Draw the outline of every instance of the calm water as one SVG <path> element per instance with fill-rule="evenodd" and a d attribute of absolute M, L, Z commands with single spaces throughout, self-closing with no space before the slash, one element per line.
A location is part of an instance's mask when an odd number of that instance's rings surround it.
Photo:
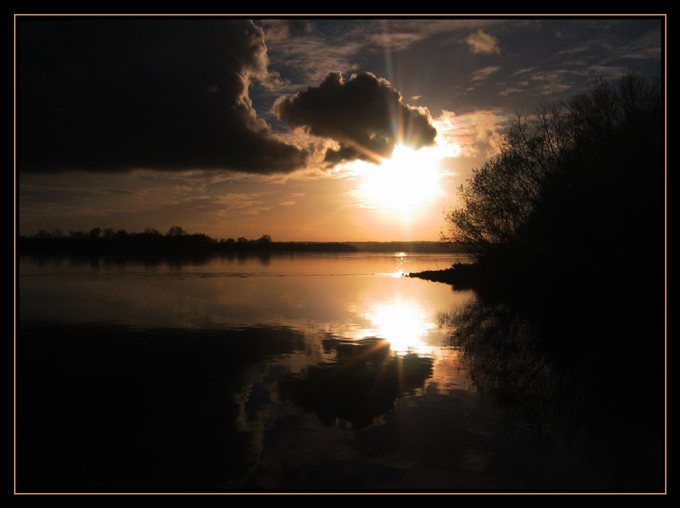
<path fill-rule="evenodd" d="M 612 457 L 593 461 L 592 447 L 582 431 L 569 440 L 531 417 L 538 410 L 509 411 L 508 398 L 554 400 L 553 380 L 541 374 L 542 383 L 504 383 L 500 374 L 507 370 L 493 354 L 481 354 L 470 325 L 479 314 L 474 292 L 403 276 L 407 272 L 445 268 L 456 260 L 450 256 L 427 254 L 363 254 L 356 253 L 165 261 L 95 258 L 20 259 L 18 283 L 17 400 L 17 492 L 570 492 L 654 489 L 660 484 L 617 482 Z M 634 468 L 658 470 L 657 451 L 634 461 Z M 512 366 L 517 378 L 529 371 L 526 363 Z M 464 323 L 450 316 L 469 316 Z"/>

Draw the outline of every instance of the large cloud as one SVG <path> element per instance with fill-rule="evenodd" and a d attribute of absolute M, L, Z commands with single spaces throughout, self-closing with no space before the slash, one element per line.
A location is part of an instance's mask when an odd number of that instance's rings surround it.
<path fill-rule="evenodd" d="M 313 135 L 331 139 L 339 143 L 339 148 L 327 151 L 326 160 L 333 163 L 352 159 L 374 160 L 378 157 L 389 157 L 398 142 L 416 149 L 435 143 L 436 130 L 431 124 L 429 112 L 423 108 L 416 108 L 403 104 L 400 94 L 388 82 L 369 73 L 358 74 L 345 83 L 340 73 L 334 72 L 328 75 L 318 87 L 312 87 L 291 97 L 280 99 L 275 105 L 275 111 L 281 120 L 291 127 L 307 129 Z"/>
<path fill-rule="evenodd" d="M 267 56 L 262 31 L 249 21 L 233 19 L 176 19 L 124 18 L 66 19 L 53 18 L 44 21 L 22 20 L 18 23 L 17 77 L 18 168 L 25 171 L 100 170 L 115 171 L 142 168 L 166 170 L 223 169 L 265 174 L 292 171 L 304 166 L 306 153 L 275 137 L 268 126 L 256 116 L 248 95 L 250 80 L 267 78 Z"/>

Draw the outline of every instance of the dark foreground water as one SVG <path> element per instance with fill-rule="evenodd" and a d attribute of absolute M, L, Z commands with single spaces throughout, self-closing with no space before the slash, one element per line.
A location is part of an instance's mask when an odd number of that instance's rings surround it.
<path fill-rule="evenodd" d="M 93 258 L 20 259 L 18 280 L 16 492 L 126 493 L 399 492 L 487 493 L 508 492 L 665 492 L 664 357 L 649 355 L 651 335 L 619 351 L 593 351 L 589 345 L 602 328 L 584 325 L 558 348 L 544 348 L 536 338 L 547 332 L 528 316 L 504 305 L 482 303 L 475 292 L 402 276 L 404 272 L 446 268 L 454 261 L 450 256 L 389 254 L 298 255 L 177 261 Z M 565 324 L 554 322 L 556 332 Z"/>

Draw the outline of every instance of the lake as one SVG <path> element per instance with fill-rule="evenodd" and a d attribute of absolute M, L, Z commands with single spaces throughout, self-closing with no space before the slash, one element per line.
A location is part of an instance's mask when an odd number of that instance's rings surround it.
<path fill-rule="evenodd" d="M 381 253 L 356 252 L 186 259 L 21 257 L 17 268 L 17 492 L 178 493 L 394 492 L 415 493 L 566 492 L 655 491 L 664 487 L 663 426 L 634 427 L 638 445 L 606 446 L 580 423 L 575 433 L 551 422 L 564 420 L 564 403 L 555 408 L 564 377 L 550 361 L 528 356 L 533 347 L 523 347 L 521 356 L 505 352 L 505 341 L 489 353 L 474 322 L 489 322 L 474 291 L 404 276 L 410 272 L 447 268 L 462 258 L 441 254 Z M 635 390 L 626 400 L 627 415 L 646 412 L 646 404 Z M 594 390 L 570 388 L 566 399 L 571 403 Z M 629 427 L 616 430 L 630 444 Z M 601 388 L 600 376 L 586 377 Z M 597 432 L 610 434 L 597 419 Z M 633 364 L 622 369 L 635 377 Z"/>

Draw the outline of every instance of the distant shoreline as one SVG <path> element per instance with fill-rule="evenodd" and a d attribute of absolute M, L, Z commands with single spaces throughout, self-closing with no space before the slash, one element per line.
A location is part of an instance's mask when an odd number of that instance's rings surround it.
<path fill-rule="evenodd" d="M 253 240 L 230 242 L 213 240 L 203 235 L 188 235 L 173 237 L 159 235 L 129 234 L 121 238 L 59 237 L 19 237 L 16 244 L 16 253 L 20 255 L 84 255 L 153 256 L 200 256 L 217 254 L 234 255 L 263 255 L 281 253 L 327 252 L 341 253 L 352 252 L 383 253 L 403 252 L 408 253 L 425 253 L 462 254 L 461 250 L 454 248 L 449 244 L 434 241 L 346 242 L 281 242 Z"/>

